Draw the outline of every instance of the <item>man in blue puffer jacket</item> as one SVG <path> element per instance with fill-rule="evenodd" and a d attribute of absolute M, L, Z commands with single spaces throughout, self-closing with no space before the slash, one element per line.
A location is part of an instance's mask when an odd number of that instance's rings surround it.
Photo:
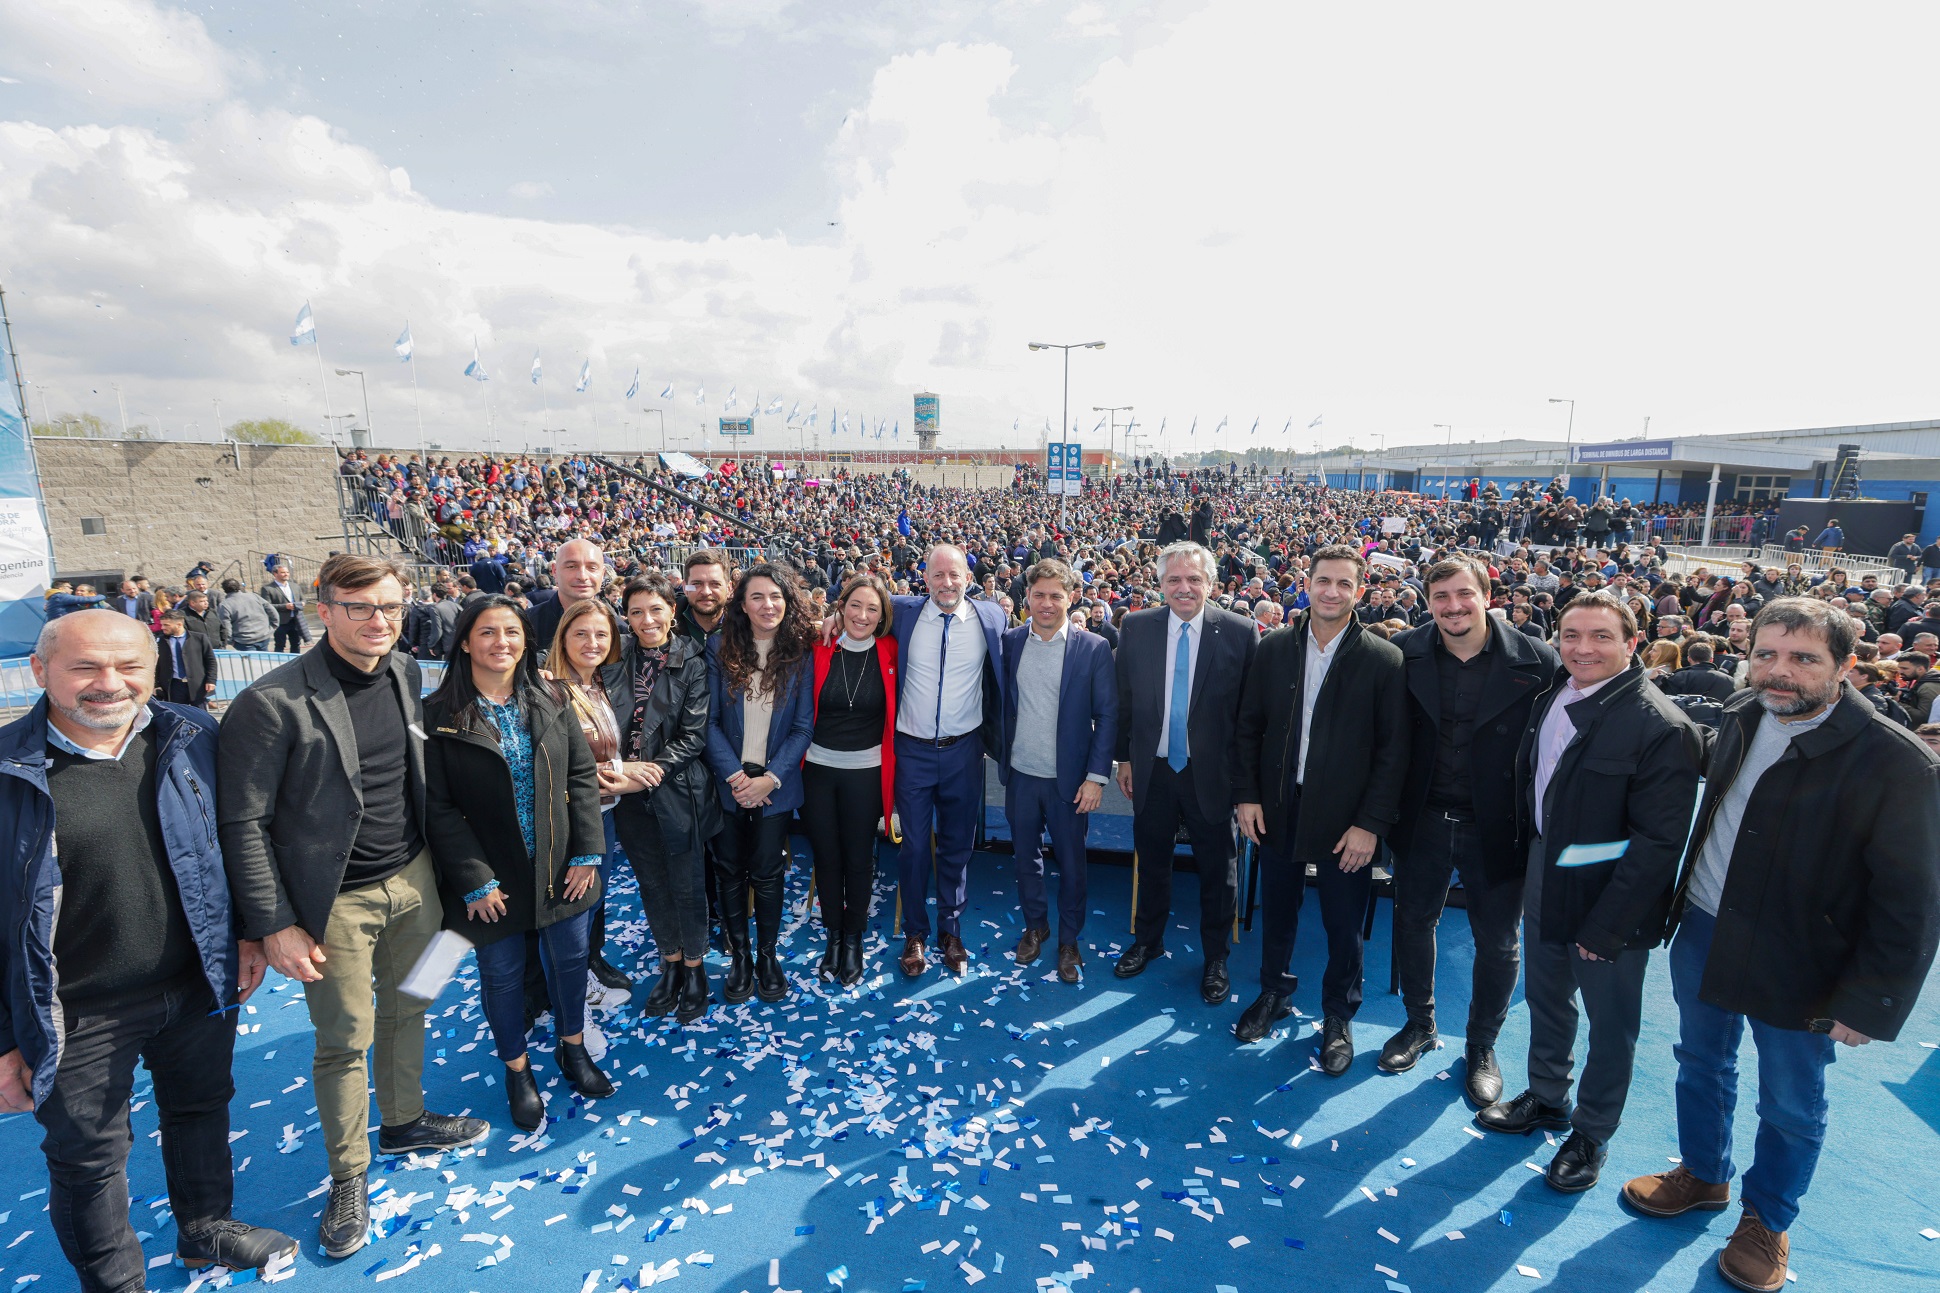
<path fill-rule="evenodd" d="M 32 1112 L 46 1131 L 50 1220 L 85 1293 L 136 1293 L 145 1286 L 145 1256 L 128 1220 L 129 1099 L 137 1059 L 150 1069 L 160 1118 L 168 1192 L 177 1224 L 177 1259 L 186 1265 L 257 1269 L 296 1250 L 289 1236 L 231 1219 L 232 1165 L 228 1142 L 235 1009 L 262 980 L 266 963 L 260 944 L 238 942 L 216 828 L 216 723 L 201 711 L 151 700 L 157 646 L 144 625 L 112 611 L 90 609 L 48 621 L 31 660 L 45 694 L 27 716 L 0 729 L 0 1097 L 0 1112 Z"/>

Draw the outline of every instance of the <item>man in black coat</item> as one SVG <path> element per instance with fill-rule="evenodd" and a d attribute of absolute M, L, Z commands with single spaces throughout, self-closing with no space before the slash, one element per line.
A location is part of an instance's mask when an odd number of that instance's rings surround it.
<path fill-rule="evenodd" d="M 1546 1172 L 1547 1184 L 1562 1193 L 1578 1193 L 1595 1185 L 1627 1099 L 1641 1019 L 1648 950 L 1660 940 L 1679 857 L 1697 795 L 1704 738 L 1632 661 L 1639 628 L 1629 606 L 1608 591 L 1581 593 L 1562 614 L 1557 644 L 1566 672 L 1535 705 L 1518 754 L 1516 799 L 1529 845 L 1524 895 L 1525 935 L 1524 995 L 1530 1011 L 1529 1085 L 1522 1095 L 1479 1111 L 1476 1122 L 1488 1130 L 1522 1135 L 1541 1126 L 1573 1129 Z M 1569 1108 L 1579 997 L 1590 1022 L 1589 1052 Z"/>
<path fill-rule="evenodd" d="M 156 696 L 166 701 L 205 709 L 216 688 L 217 662 L 213 645 L 205 635 L 188 629 L 184 607 L 176 606 L 163 613 L 156 665 Z"/>
<path fill-rule="evenodd" d="M 1720 1272 L 1743 1289 L 1780 1289 L 1787 1281 L 1788 1233 L 1813 1174 L 1827 1127 L 1825 1070 L 1837 1044 L 1856 1046 L 1898 1038 L 1934 961 L 1940 930 L 1940 762 L 1920 739 L 1880 716 L 1844 677 L 1852 665 L 1855 627 L 1850 617 L 1814 599 L 1786 598 L 1769 603 L 1754 620 L 1746 691 L 1732 701 L 1710 746 L 1704 797 L 1671 908 L 1670 973 L 1679 1015 L 1677 1102 L 1680 1163 L 1672 1171 L 1633 1179 L 1623 1188 L 1629 1203 L 1651 1216 L 1728 1207 L 1739 1048 L 1748 1024 L 1759 1056 L 1759 1123 L 1754 1160 L 1743 1176 L 1741 1221 L 1719 1259 Z"/>
<path fill-rule="evenodd" d="M 1119 719 L 1115 747 L 1118 786 L 1134 805 L 1133 837 L 1137 863 L 1135 940 L 1114 967 L 1118 978 L 1132 978 L 1164 952 L 1163 936 L 1170 915 L 1174 843 L 1181 822 L 1189 834 L 1200 887 L 1200 931 L 1205 958 L 1200 991 L 1206 1004 L 1223 1004 L 1231 986 L 1226 963 L 1237 894 L 1234 846 L 1232 748 L 1241 693 L 1260 638 L 1251 620 L 1210 604 L 1215 558 L 1205 547 L 1185 541 L 1168 546 L 1157 556 L 1156 571 L 1166 607 L 1129 614 L 1121 627 L 1121 646 L 1116 655 Z"/>
<path fill-rule="evenodd" d="M 1258 1041 L 1291 1012 L 1297 980 L 1289 971 L 1308 863 L 1314 864 L 1329 957 L 1322 984 L 1321 1068 L 1332 1077 L 1345 1072 L 1353 1057 L 1350 1024 L 1362 1000 L 1363 926 L 1371 891 L 1371 860 L 1396 820 L 1407 755 L 1406 686 L 1400 649 L 1361 627 L 1353 612 L 1366 566 L 1357 548 L 1332 544 L 1315 552 L 1309 574 L 1310 609 L 1288 626 L 1264 637 L 1248 675 L 1238 717 L 1233 791 L 1240 830 L 1260 847 L 1264 927 L 1260 996 L 1243 1014 L 1234 1032 L 1240 1043 Z"/>
<path fill-rule="evenodd" d="M 1487 610 L 1488 571 L 1472 558 L 1457 555 L 1434 563 L 1425 576 L 1432 623 L 1400 636 L 1410 699 L 1410 757 L 1399 822 L 1389 841 L 1396 855 L 1395 943 L 1407 1024 L 1385 1044 L 1379 1065 L 1390 1073 L 1411 1070 L 1421 1054 L 1439 1045 L 1434 1012 L 1435 934 L 1451 880 L 1459 875 L 1476 949 L 1466 1042 L 1466 1094 L 1479 1108 L 1497 1102 L 1502 1088 L 1493 1048 L 1515 988 L 1520 960 L 1519 941 L 1525 861 L 1518 835 L 1514 789 L 1515 755 L 1534 702 L 1561 669 L 1557 654 L 1545 643 L 1510 628 Z"/>
<path fill-rule="evenodd" d="M 1709 641 L 1693 641 L 1686 649 L 1687 666 L 1671 673 L 1657 685 L 1665 695 L 1685 695 L 1705 697 L 1721 703 L 1729 699 L 1738 689 L 1731 672 L 1719 669 L 1713 661 L 1714 651 Z"/>

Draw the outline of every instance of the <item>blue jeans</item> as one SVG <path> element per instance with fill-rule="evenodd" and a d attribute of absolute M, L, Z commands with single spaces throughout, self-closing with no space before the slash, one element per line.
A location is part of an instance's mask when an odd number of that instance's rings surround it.
<path fill-rule="evenodd" d="M 499 1059 L 508 1064 L 527 1053 L 524 1016 L 525 935 L 514 933 L 475 948 L 483 1003 Z M 553 1010 L 556 1037 L 578 1036 L 584 1032 L 591 910 L 552 924 L 539 931 L 540 957 Z"/>
<path fill-rule="evenodd" d="M 1793 1224 L 1815 1169 L 1827 1126 L 1825 1067 L 1836 1060 L 1835 1045 L 1827 1035 L 1778 1027 L 1704 1003 L 1698 995 L 1716 924 L 1716 917 L 1688 906 L 1671 948 L 1670 965 L 1674 996 L 1680 1011 L 1680 1038 L 1674 1049 L 1679 1065 L 1675 1091 L 1682 1165 L 1702 1181 L 1724 1184 L 1733 1178 L 1732 1127 L 1737 1095 L 1737 1057 L 1744 1028 L 1749 1021 L 1758 1056 L 1760 1093 L 1757 1109 L 1759 1124 L 1752 1165 L 1745 1172 L 1740 1194 L 1771 1231 L 1784 1232 Z"/>

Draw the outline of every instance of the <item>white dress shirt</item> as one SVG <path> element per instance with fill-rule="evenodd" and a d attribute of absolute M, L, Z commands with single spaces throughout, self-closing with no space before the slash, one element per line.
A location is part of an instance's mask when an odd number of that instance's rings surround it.
<path fill-rule="evenodd" d="M 1304 786 L 1304 775 L 1311 738 L 1311 727 L 1318 700 L 1327 674 L 1347 633 L 1348 626 L 1344 626 L 1323 649 L 1310 622 L 1307 637 L 1303 675 L 1300 747 L 1296 773 L 1296 783 Z"/>
<path fill-rule="evenodd" d="M 1545 715 L 1538 734 L 1534 792 L 1534 820 L 1539 835 L 1543 827 L 1543 807 L 1547 789 L 1562 755 L 1573 739 L 1577 730 L 1574 722 L 1563 712 L 1567 706 L 1594 694 L 1622 674 L 1620 673 L 1580 690 L 1572 677 L 1558 694 Z"/>
<path fill-rule="evenodd" d="M 944 614 L 933 599 L 927 599 L 911 633 L 907 658 L 899 662 L 903 673 L 902 694 L 897 713 L 897 730 L 928 741 L 964 735 L 983 725 L 983 668 L 987 651 L 981 622 L 968 598 L 959 601 L 949 635 L 949 650 L 944 666 L 947 675 L 939 679 L 938 662 L 942 644 Z M 941 731 L 936 730 L 938 687 L 942 687 Z"/>
<path fill-rule="evenodd" d="M 1161 759 L 1169 757 L 1170 715 L 1174 678 L 1175 659 L 1180 637 L 1180 626 L 1189 622 L 1180 619 L 1175 611 L 1168 609 L 1165 621 L 1166 640 L 1159 694 L 1161 721 L 1156 753 Z M 1189 655 L 1187 665 L 1189 701 L 1196 678 L 1197 662 L 1201 652 L 1205 626 L 1205 608 L 1203 603 L 1201 609 L 1190 622 L 1193 631 L 1188 635 Z M 1190 757 L 1189 732 L 1186 743 Z"/>

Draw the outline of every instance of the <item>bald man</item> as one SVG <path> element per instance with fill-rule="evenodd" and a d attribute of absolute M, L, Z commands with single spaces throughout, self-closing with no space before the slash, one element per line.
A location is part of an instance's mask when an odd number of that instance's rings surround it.
<path fill-rule="evenodd" d="M 186 1265 L 257 1269 L 296 1252 L 290 1236 L 232 1219 L 233 1177 L 229 1143 L 235 1010 L 261 983 L 266 962 L 260 942 L 237 942 L 215 818 L 216 723 L 197 709 L 152 700 L 158 649 L 146 625 L 114 611 L 90 608 L 47 623 L 30 661 L 44 695 L 26 716 L 0 730 L 0 814 L 10 844 L 0 868 L 0 977 L 10 988 L 0 1007 L 0 1113 L 32 1112 L 46 1133 L 42 1146 L 49 1170 L 48 1217 L 85 1293 L 142 1289 L 147 1262 L 128 1218 L 129 1098 L 138 1059 L 149 1071 L 161 1120 L 162 1162 L 175 1221 L 177 1257 Z"/>
<path fill-rule="evenodd" d="M 572 605 L 597 597 L 611 572 L 602 547 L 591 539 L 575 538 L 562 545 L 555 553 L 552 569 L 555 588 L 548 593 L 534 596 L 529 614 L 536 648 L 542 651 L 549 650 L 563 612 Z"/>

